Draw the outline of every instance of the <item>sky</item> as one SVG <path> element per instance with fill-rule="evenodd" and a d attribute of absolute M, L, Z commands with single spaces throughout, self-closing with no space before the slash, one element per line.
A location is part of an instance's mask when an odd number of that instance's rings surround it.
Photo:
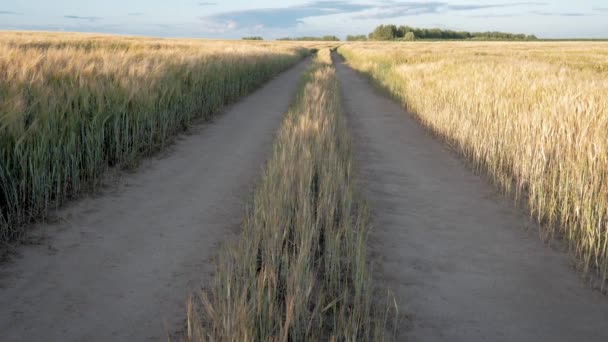
<path fill-rule="evenodd" d="M 490 0 L 472 1 L 468 0 L 408 1 L 385 0 L 299 1 L 268 1 L 228 0 L 224 1 L 170 0 L 0 0 L 0 30 L 72 31 L 168 37 L 223 38 L 239 38 L 245 36 L 258 35 L 268 39 L 309 35 L 336 35 L 342 38 L 348 34 L 367 34 L 380 24 L 390 24 L 472 31 L 500 31 L 516 33 L 534 34 L 542 38 L 608 38 L 608 0 L 542 0 L 536 1 Z"/>

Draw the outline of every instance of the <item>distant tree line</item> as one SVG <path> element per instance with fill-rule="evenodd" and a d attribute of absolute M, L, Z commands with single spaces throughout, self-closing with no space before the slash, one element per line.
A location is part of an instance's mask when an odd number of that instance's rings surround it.
<path fill-rule="evenodd" d="M 290 37 L 280 38 L 276 40 L 287 41 L 339 41 L 341 40 L 337 37 L 332 35 L 325 35 L 327 36 L 317 37 L 312 36 L 296 37 Z"/>
<path fill-rule="evenodd" d="M 247 37 L 243 37 L 242 40 L 263 40 L 263 38 L 259 36 L 251 36 Z"/>
<path fill-rule="evenodd" d="M 461 31 L 445 30 L 437 28 L 430 29 L 409 27 L 410 26 L 381 25 L 374 29 L 368 36 L 370 40 L 415 40 L 419 39 L 426 40 L 535 40 L 538 38 L 533 35 L 518 34 L 499 32 L 473 32 Z M 350 36 L 360 38 L 362 36 Z M 355 40 L 363 40 L 361 39 L 352 39 Z"/>
<path fill-rule="evenodd" d="M 365 35 L 348 35 L 346 38 L 347 41 L 365 41 L 367 40 L 367 36 Z"/>

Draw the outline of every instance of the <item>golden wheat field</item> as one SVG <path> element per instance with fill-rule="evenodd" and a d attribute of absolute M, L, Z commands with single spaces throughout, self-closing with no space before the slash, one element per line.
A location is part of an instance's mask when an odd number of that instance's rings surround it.
<path fill-rule="evenodd" d="M 138 340 L 236 341 L 533 340 L 594 340 L 608 311 L 604 288 L 608 279 L 608 44 L 600 42 L 365 41 L 340 43 L 332 41 L 265 41 L 251 34 L 240 40 L 167 39 L 93 34 L 2 31 L 0 37 L 0 305 L 8 314 L 0 319 L 1 340 Z M 569 257 L 563 248 L 549 248 L 524 228 L 533 226 L 544 241 L 565 242 L 576 257 Z"/>
<path fill-rule="evenodd" d="M 400 101 L 426 126 L 453 145 L 481 171 L 486 172 L 500 188 L 525 200 L 531 213 L 542 225 L 542 235 L 546 237 L 564 237 L 579 257 L 581 269 L 597 271 L 604 282 L 608 274 L 608 46 L 604 43 L 425 43 L 404 44 L 366 43 L 343 45 L 339 50 L 349 64 L 368 75 Z"/>
<path fill-rule="evenodd" d="M 4 32 L 0 34 L 0 153 L 2 165 L 0 173 L 0 238 L 5 241 L 20 236 L 22 225 L 45 214 L 48 209 L 94 185 L 109 166 L 128 166 L 135 163 L 143 156 L 162 148 L 177 133 L 184 130 L 196 119 L 209 117 L 223 105 L 235 100 L 294 63 L 306 54 L 306 49 L 291 43 L 233 42 L 190 40 L 174 40 L 70 34 Z"/>

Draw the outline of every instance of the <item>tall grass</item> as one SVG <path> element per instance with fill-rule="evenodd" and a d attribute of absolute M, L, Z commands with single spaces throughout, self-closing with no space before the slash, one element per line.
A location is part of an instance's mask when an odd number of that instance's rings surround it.
<path fill-rule="evenodd" d="M 368 74 L 395 96 L 427 126 L 454 145 L 482 171 L 488 172 L 501 188 L 526 201 L 532 214 L 541 224 L 544 237 L 560 236 L 565 238 L 579 257 L 581 267 L 586 271 L 593 270 L 599 274 L 603 287 L 608 277 L 608 76 L 608 46 L 600 43 L 415 43 L 411 44 L 357 44 L 341 46 L 340 51 L 353 67 Z"/>
<path fill-rule="evenodd" d="M 367 266 L 365 245 L 367 228 L 366 211 L 354 193 L 350 140 L 341 111 L 336 78 L 328 50 L 323 50 L 303 79 L 303 83 L 295 103 L 287 114 L 276 138 L 272 155 L 255 192 L 253 204 L 244 221 L 242 237 L 221 254 L 215 279 L 209 297 L 204 292 L 200 300 L 191 301 L 188 316 L 188 336 L 193 341 L 237 341 L 378 340 L 382 338 L 382 328 L 375 319 L 377 315 L 371 300 L 372 286 Z"/>
<path fill-rule="evenodd" d="M 297 61 L 305 52 L 294 45 L 258 43 L 181 40 L 166 40 L 54 34 L 2 33 L 0 37 L 0 242 L 12 239 L 22 234 L 22 225 L 44 214 L 51 207 L 97 183 L 108 166 L 128 166 L 167 144 L 175 134 L 186 129 L 196 118 L 207 118 L 223 105 L 240 97 Z"/>

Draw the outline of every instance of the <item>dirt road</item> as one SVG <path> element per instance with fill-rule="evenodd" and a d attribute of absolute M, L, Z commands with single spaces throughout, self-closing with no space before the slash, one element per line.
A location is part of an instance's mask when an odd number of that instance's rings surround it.
<path fill-rule="evenodd" d="M 544 246 L 537 236 L 537 228 L 507 200 L 500 197 L 488 183 L 468 170 L 459 159 L 423 130 L 399 105 L 380 95 L 361 77 L 339 61 L 337 67 L 341 91 L 352 130 L 361 187 L 373 211 L 372 252 L 377 263 L 375 276 L 381 285 L 392 288 L 397 297 L 401 311 L 411 315 L 409 326 L 399 338 L 411 341 L 608 341 L 608 298 L 585 286 L 580 277 L 570 266 L 570 258 L 563 253 Z"/>
<path fill-rule="evenodd" d="M 274 135 L 295 91 L 297 81 L 307 62 L 302 62 L 250 96 L 228 109 L 212 123 L 195 128 L 194 133 L 183 137 L 163 157 L 147 161 L 133 174 L 124 176 L 120 185 L 95 198 L 82 200 L 59 212 L 60 223 L 38 227 L 49 237 L 40 245 L 20 247 L 16 260 L 0 266 L 0 341 L 165 341 L 164 321 L 170 331 L 178 330 L 184 321 L 186 296 L 199 288 L 213 270 L 210 260 L 215 254 L 218 244 L 239 230 L 245 204 L 272 144 Z"/>

